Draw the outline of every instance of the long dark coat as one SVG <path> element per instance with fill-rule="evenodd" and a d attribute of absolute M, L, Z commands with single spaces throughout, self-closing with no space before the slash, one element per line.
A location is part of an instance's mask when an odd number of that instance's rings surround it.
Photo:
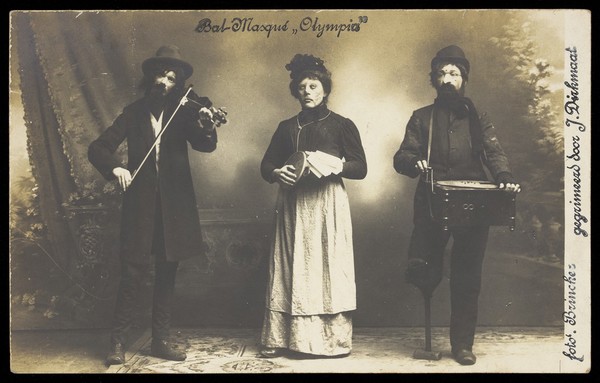
<path fill-rule="evenodd" d="M 162 211 L 166 257 L 170 261 L 178 261 L 204 253 L 201 231 L 188 158 L 188 141 L 194 150 L 210 153 L 216 149 L 217 137 L 216 132 L 203 129 L 197 121 L 198 113 L 187 107 L 181 107 L 161 137 L 159 154 L 160 158 L 157 172 L 154 150 L 123 196 L 120 253 L 122 258 L 129 261 L 145 263 L 150 262 L 154 230 L 156 200 L 159 195 Z M 89 160 L 107 180 L 116 179 L 112 172 L 115 167 L 125 167 L 133 174 L 154 142 L 154 135 L 146 99 L 143 98 L 127 106 L 110 127 L 89 145 L 88 156 Z M 113 155 L 123 140 L 127 140 L 128 150 L 128 162 L 125 166 Z M 167 123 L 175 108 L 174 105 L 166 108 L 163 117 L 163 126 Z M 206 100 L 209 107 L 211 101 Z"/>

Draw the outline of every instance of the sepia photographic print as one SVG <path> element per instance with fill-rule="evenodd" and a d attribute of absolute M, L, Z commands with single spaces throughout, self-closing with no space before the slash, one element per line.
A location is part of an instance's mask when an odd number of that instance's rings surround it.
<path fill-rule="evenodd" d="M 15 375 L 45 373 L 117 374 L 344 373 L 590 373 L 591 360 L 591 11 L 583 9 L 384 9 L 264 10 L 31 10 L 10 12 L 9 69 L 9 184 L 10 372 Z"/>

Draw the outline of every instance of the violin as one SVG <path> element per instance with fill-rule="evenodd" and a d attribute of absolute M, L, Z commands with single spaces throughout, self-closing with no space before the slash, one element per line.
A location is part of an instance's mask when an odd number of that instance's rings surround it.
<path fill-rule="evenodd" d="M 228 123 L 227 116 L 227 111 L 223 108 L 218 108 L 214 107 L 208 97 L 200 96 L 192 90 L 191 85 L 188 91 L 181 101 L 181 104 L 193 109 L 194 111 L 199 112 L 203 108 L 208 109 L 211 113 L 212 117 L 205 119 L 218 126 Z"/>
<path fill-rule="evenodd" d="M 227 123 L 227 112 L 222 108 L 216 108 L 212 106 L 212 102 L 206 97 L 198 96 L 192 89 L 191 84 L 181 98 L 175 110 L 155 139 L 153 144 L 146 154 L 140 164 L 133 173 L 130 183 L 131 184 L 151 153 L 155 148 L 160 138 L 170 124 L 178 110 L 183 106 L 190 108 L 199 113 L 202 108 L 208 109 L 211 113 L 212 117 L 206 119 L 216 126 Z M 207 116 L 204 112 L 201 116 Z M 200 118 L 202 121 L 203 117 Z"/>

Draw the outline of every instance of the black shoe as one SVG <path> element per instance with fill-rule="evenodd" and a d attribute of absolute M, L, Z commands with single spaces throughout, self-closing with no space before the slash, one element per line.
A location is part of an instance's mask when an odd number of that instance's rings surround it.
<path fill-rule="evenodd" d="M 109 365 L 114 365 L 123 364 L 125 361 L 125 355 L 123 345 L 120 343 L 115 343 L 117 344 L 112 344 L 111 349 L 106 359 L 106 363 Z"/>
<path fill-rule="evenodd" d="M 339 359 L 349 357 L 351 353 L 350 352 L 342 354 L 332 355 L 328 355 L 312 354 L 301 352 L 290 350 L 288 354 L 288 358 L 297 360 L 316 359 Z"/>
<path fill-rule="evenodd" d="M 281 348 L 272 348 L 264 347 L 266 348 L 262 348 L 259 352 L 261 357 L 266 358 L 274 358 L 279 357 L 283 354 L 285 349 Z"/>
<path fill-rule="evenodd" d="M 155 357 L 167 360 L 178 361 L 184 361 L 187 356 L 185 352 L 177 350 L 175 347 L 166 341 L 162 340 L 153 340 L 151 344 L 151 355 Z"/>
<path fill-rule="evenodd" d="M 455 359 L 459 364 L 464 365 L 474 365 L 476 362 L 476 357 L 472 352 L 472 351 L 465 349 L 461 349 L 457 350 L 453 350 L 452 353 Z"/>

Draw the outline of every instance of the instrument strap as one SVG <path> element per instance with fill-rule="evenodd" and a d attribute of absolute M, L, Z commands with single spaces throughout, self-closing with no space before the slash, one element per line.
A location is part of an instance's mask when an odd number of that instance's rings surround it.
<path fill-rule="evenodd" d="M 435 110 L 435 109 L 434 105 L 432 108 L 432 112 L 431 112 L 429 124 L 428 139 L 427 159 L 427 163 L 429 167 L 430 156 L 432 143 L 432 134 L 433 118 Z"/>
<path fill-rule="evenodd" d="M 432 144 L 433 124 L 433 119 L 435 112 L 435 107 L 433 105 L 429 122 L 428 138 L 427 159 L 427 166 L 430 168 L 429 173 L 429 182 L 430 180 L 431 193 L 426 193 L 429 210 L 430 217 L 433 221 L 434 217 L 431 199 L 434 193 L 433 167 L 432 169 L 429 162 L 430 160 L 431 148 Z"/>
<path fill-rule="evenodd" d="M 432 194 L 434 191 L 433 186 L 434 182 L 433 177 L 433 169 L 430 165 L 430 157 L 432 144 L 433 126 L 433 120 L 435 112 L 435 105 L 433 105 L 431 113 L 429 123 L 428 139 L 427 158 L 427 165 L 430 169 L 429 180 L 430 178 L 431 190 Z"/>

